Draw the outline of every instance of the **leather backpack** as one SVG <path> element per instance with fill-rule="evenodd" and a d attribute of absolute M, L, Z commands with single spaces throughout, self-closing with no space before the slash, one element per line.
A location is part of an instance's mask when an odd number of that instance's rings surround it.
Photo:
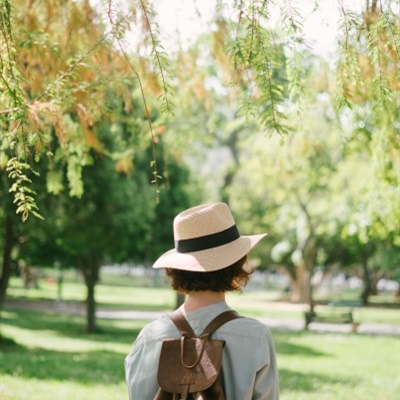
<path fill-rule="evenodd" d="M 160 388 L 153 400 L 225 400 L 221 378 L 222 354 L 225 344 L 225 340 L 211 339 L 211 335 L 221 326 L 231 320 L 240 317 L 235 311 L 225 311 L 212 320 L 198 338 L 196 336 L 188 322 L 180 311 L 176 310 L 169 316 L 182 335 L 180 339 L 165 339 L 162 344 L 159 362 L 157 379 Z"/>

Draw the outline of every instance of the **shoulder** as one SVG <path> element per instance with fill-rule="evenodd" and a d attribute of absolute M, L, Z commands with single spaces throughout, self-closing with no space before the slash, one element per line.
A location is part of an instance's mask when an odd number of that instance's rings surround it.
<path fill-rule="evenodd" d="M 216 333 L 215 338 L 220 338 L 225 340 L 230 346 L 240 343 L 242 348 L 248 348 L 257 349 L 258 355 L 269 358 L 269 354 L 274 351 L 274 345 L 272 335 L 268 327 L 260 321 L 252 318 L 242 317 L 231 321 L 220 328 Z"/>
<path fill-rule="evenodd" d="M 220 333 L 228 333 L 231 335 L 248 337 L 257 340 L 263 340 L 270 336 L 270 332 L 267 326 L 258 320 L 252 318 L 246 317 L 241 317 L 231 321 L 220 328 Z"/>
<path fill-rule="evenodd" d="M 137 340 L 141 339 L 144 343 L 148 343 L 154 341 L 158 341 L 163 339 L 167 337 L 171 337 L 180 336 L 175 326 L 167 314 L 162 316 L 146 325 L 140 332 Z"/>
<path fill-rule="evenodd" d="M 168 315 L 164 315 L 146 325 L 145 325 L 139 333 L 127 358 L 128 359 L 136 357 L 143 352 L 147 352 L 149 349 L 156 350 L 161 342 L 166 338 L 171 337 L 179 337 L 179 334 L 176 329 Z"/>
<path fill-rule="evenodd" d="M 246 317 L 242 317 L 231 321 L 221 327 L 216 333 L 214 337 L 217 339 L 223 339 L 226 344 L 224 351 L 225 357 L 229 362 L 223 366 L 235 364 L 245 366 L 250 371 L 259 370 L 266 365 L 269 365 L 274 357 L 274 346 L 271 333 L 266 325 L 255 319 Z M 241 366 L 237 368 L 243 369 Z"/>

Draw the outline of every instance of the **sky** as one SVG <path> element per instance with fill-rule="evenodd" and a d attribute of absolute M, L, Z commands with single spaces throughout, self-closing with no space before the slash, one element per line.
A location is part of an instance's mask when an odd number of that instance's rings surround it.
<path fill-rule="evenodd" d="M 336 46 L 337 41 L 338 23 L 340 16 L 340 7 L 359 12 L 365 6 L 365 0 L 269 0 L 271 4 L 271 20 L 277 19 L 279 15 L 278 7 L 289 4 L 300 11 L 300 15 L 304 18 L 303 23 L 305 39 L 312 51 L 328 59 L 330 58 Z M 171 50 L 177 49 L 178 38 L 182 47 L 186 47 L 195 41 L 198 35 L 210 28 L 210 22 L 214 14 L 215 5 L 218 0 L 153 0 L 159 25 L 162 43 L 166 49 Z M 139 40 L 141 35 L 131 31 L 125 39 L 125 44 L 128 48 Z M 127 12 L 127 6 L 131 3 L 124 0 L 113 0 L 121 11 Z M 102 0 L 89 0 L 94 7 L 101 10 Z M 234 0 L 220 0 L 224 4 L 231 4 Z M 227 10 L 232 14 L 232 6 L 228 6 Z M 316 2 L 319 9 L 314 10 Z"/>
<path fill-rule="evenodd" d="M 274 2 L 277 4 L 284 4 L 290 2 L 292 6 L 299 9 L 304 19 L 304 31 L 305 37 L 315 52 L 328 58 L 336 43 L 336 38 L 337 26 L 340 15 L 339 4 L 343 3 L 344 6 L 354 10 L 360 10 L 362 6 L 363 0 L 321 0 L 318 2 L 319 6 L 319 10 L 313 12 L 315 2 L 311 0 L 280 0 Z M 176 39 L 178 30 L 181 40 L 185 43 L 189 43 L 195 39 L 198 34 L 208 29 L 208 23 L 213 13 L 216 0 L 156 0 L 156 7 L 159 19 L 161 32 L 172 42 Z"/>

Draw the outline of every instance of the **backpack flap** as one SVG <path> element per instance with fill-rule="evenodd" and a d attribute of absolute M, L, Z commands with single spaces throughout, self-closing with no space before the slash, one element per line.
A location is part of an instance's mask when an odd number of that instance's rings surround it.
<path fill-rule="evenodd" d="M 223 348 L 225 344 L 225 340 L 209 339 L 208 337 L 196 338 L 183 337 L 179 339 L 165 339 L 162 344 L 157 378 L 159 386 L 168 393 L 190 393 L 203 391 L 210 387 L 216 381 L 221 369 Z"/>

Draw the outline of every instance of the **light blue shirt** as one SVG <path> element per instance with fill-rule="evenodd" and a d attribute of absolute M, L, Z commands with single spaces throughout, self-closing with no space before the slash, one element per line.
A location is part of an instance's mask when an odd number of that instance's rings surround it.
<path fill-rule="evenodd" d="M 279 400 L 279 381 L 275 350 L 271 333 L 265 325 L 255 319 L 247 318 L 240 318 L 231 321 L 224 325 L 215 332 L 212 337 L 216 339 L 223 339 L 226 343 L 223 353 L 222 369 L 226 400 Z M 169 317 L 165 315 L 144 327 L 140 333 L 130 353 L 125 360 L 126 378 L 130 400 L 153 400 L 158 389 L 157 378 L 158 363 L 162 341 L 166 338 L 177 338 L 181 336 Z M 186 314 L 185 316 L 195 333 L 199 335 L 212 319 L 221 313 L 231 309 L 225 302 L 220 302 Z"/>

